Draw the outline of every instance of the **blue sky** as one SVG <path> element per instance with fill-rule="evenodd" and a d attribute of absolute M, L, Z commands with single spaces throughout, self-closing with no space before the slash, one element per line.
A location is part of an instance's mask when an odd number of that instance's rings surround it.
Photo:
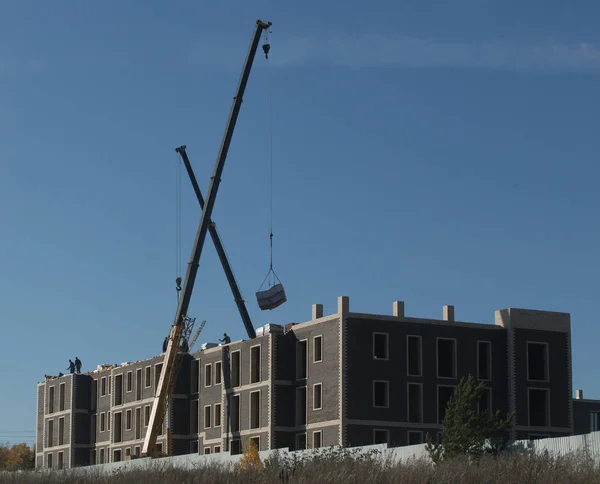
<path fill-rule="evenodd" d="M 600 102 L 600 35 L 596 27 L 600 6 L 594 2 L 460 0 L 453 2 L 416 1 L 326 2 L 208 2 L 175 1 L 33 2 L 23 0 L 0 5 L 0 261 L 0 327 L 1 353 L 0 441 L 32 441 L 35 430 L 35 383 L 66 369 L 69 359 L 79 355 L 86 371 L 101 363 L 117 363 L 150 357 L 159 352 L 176 310 L 175 186 L 177 159 L 174 148 L 185 143 L 202 189 L 206 190 L 256 18 L 274 21 L 271 58 L 256 57 L 213 215 L 256 326 L 309 319 L 312 303 L 324 303 L 326 313 L 335 312 L 338 295 L 350 296 L 353 311 L 391 314 L 393 300 L 405 300 L 408 316 L 441 317 L 443 304 L 455 304 L 457 319 L 492 323 L 497 308 L 520 307 L 564 311 L 572 313 L 574 388 L 584 388 L 587 397 L 600 398 L 597 365 L 600 222 L 599 218 L 597 108 Z M 189 313 L 208 322 L 201 341 L 213 341 L 226 330 L 235 339 L 246 336 L 211 241 L 207 238 Z M 269 91 L 273 100 L 273 131 L 275 267 L 286 288 L 289 302 L 272 312 L 259 312 L 253 296 L 269 267 Z M 183 184 L 183 267 L 187 262 L 200 213 L 184 173 Z"/>

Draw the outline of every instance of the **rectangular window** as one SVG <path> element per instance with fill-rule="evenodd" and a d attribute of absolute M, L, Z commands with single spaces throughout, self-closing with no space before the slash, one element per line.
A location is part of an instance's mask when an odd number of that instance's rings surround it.
<path fill-rule="evenodd" d="M 438 378 L 456 378 L 456 339 L 437 338 L 437 356 Z"/>
<path fill-rule="evenodd" d="M 415 423 L 422 422 L 422 408 L 423 404 L 422 399 L 422 385 L 415 383 L 408 383 L 408 422 Z"/>
<path fill-rule="evenodd" d="M 99 380 L 95 379 L 92 382 L 91 403 L 91 411 L 95 411 L 97 407 L 98 393 L 98 381 Z"/>
<path fill-rule="evenodd" d="M 64 445 L 65 421 L 64 417 L 60 417 L 62 418 L 59 418 L 59 422 L 58 441 L 58 445 Z"/>
<path fill-rule="evenodd" d="M 313 363 L 317 363 L 322 361 L 322 343 L 323 339 L 322 336 L 315 336 L 313 339 Z"/>
<path fill-rule="evenodd" d="M 546 426 L 550 426 L 549 399 L 549 390 L 545 389 L 537 389 L 529 388 L 529 425 L 539 427 Z"/>
<path fill-rule="evenodd" d="M 122 414 L 123 413 L 119 412 L 114 414 L 113 442 L 118 443 L 122 442 Z"/>
<path fill-rule="evenodd" d="M 305 425 L 307 418 L 307 394 L 306 387 L 302 387 L 297 389 L 296 390 L 296 425 Z"/>
<path fill-rule="evenodd" d="M 154 385 L 155 391 L 158 389 L 158 385 L 159 383 L 163 365 L 162 363 L 155 365 L 155 380 Z"/>
<path fill-rule="evenodd" d="M 408 434 L 408 445 L 415 445 L 422 444 L 423 442 L 423 435 L 421 431 L 409 431 Z"/>
<path fill-rule="evenodd" d="M 200 361 L 198 360 L 193 360 L 191 366 L 191 384 L 190 393 L 198 393 L 199 387 L 199 375 Z"/>
<path fill-rule="evenodd" d="M 115 450 L 113 455 L 114 461 L 115 462 L 120 462 L 122 459 L 122 451 L 120 450 Z"/>
<path fill-rule="evenodd" d="M 54 427 L 54 421 L 49 419 L 48 423 L 47 438 L 47 443 L 46 447 L 53 447 L 54 445 L 53 431 Z"/>
<path fill-rule="evenodd" d="M 373 442 L 375 445 L 380 444 L 385 444 L 389 445 L 389 430 L 381 429 L 375 429 L 373 432 Z"/>
<path fill-rule="evenodd" d="M 190 414 L 190 434 L 195 434 L 199 433 L 198 423 L 199 415 L 198 416 L 199 408 L 199 401 L 194 399 L 191 403 Z"/>
<path fill-rule="evenodd" d="M 221 425 L 221 405 L 222 404 L 219 403 L 215 404 L 214 413 L 214 427 L 220 427 Z"/>
<path fill-rule="evenodd" d="M 478 415 L 482 415 L 487 412 L 487 415 L 491 417 L 492 413 L 491 388 L 485 388 L 481 398 L 478 403 Z"/>
<path fill-rule="evenodd" d="M 388 360 L 388 333 L 373 333 L 373 358 L 379 360 Z"/>
<path fill-rule="evenodd" d="M 537 343 L 527 342 L 527 349 L 528 371 L 528 379 L 532 381 L 548 381 L 549 374 L 548 363 L 548 347 L 547 343 Z"/>
<path fill-rule="evenodd" d="M 298 341 L 296 345 L 296 379 L 298 380 L 307 378 L 307 368 L 308 364 L 307 351 L 307 339 L 302 341 Z"/>
<path fill-rule="evenodd" d="M 298 433 L 300 434 L 296 434 L 295 443 L 295 450 L 301 450 L 306 449 L 306 433 Z"/>
<path fill-rule="evenodd" d="M 261 381 L 261 346 L 255 346 L 251 347 L 250 354 L 250 383 L 257 383 Z"/>
<path fill-rule="evenodd" d="M 214 446 L 213 454 L 214 453 L 220 453 L 221 451 L 221 446 Z"/>
<path fill-rule="evenodd" d="M 216 362 L 215 363 L 215 373 L 214 377 L 215 381 L 215 385 L 217 385 L 221 384 L 222 380 L 222 364 L 220 361 Z"/>
<path fill-rule="evenodd" d="M 91 450 L 90 453 L 90 465 L 96 465 L 96 450 Z"/>
<path fill-rule="evenodd" d="M 231 397 L 231 432 L 240 432 L 240 395 L 235 395 Z"/>
<path fill-rule="evenodd" d="M 249 442 L 251 442 L 255 445 L 256 449 L 260 450 L 260 437 L 251 437 L 250 439 L 249 437 Z"/>
<path fill-rule="evenodd" d="M 389 381 L 373 381 L 373 406 L 380 408 L 389 408 Z"/>
<path fill-rule="evenodd" d="M 204 428 L 211 428 L 211 422 L 212 424 L 211 415 L 211 407 L 212 406 L 208 405 L 204 407 Z"/>
<path fill-rule="evenodd" d="M 100 432 L 105 432 L 106 428 L 105 424 L 105 420 L 106 416 L 104 412 L 103 411 L 100 415 Z"/>
<path fill-rule="evenodd" d="M 147 366 L 146 368 L 145 366 L 145 388 L 147 388 L 151 387 L 151 366 Z"/>
<path fill-rule="evenodd" d="M 444 419 L 447 405 L 455 390 L 455 386 L 438 386 L 438 423 L 442 424 Z"/>
<path fill-rule="evenodd" d="M 101 380 L 101 395 L 103 398 L 106 394 L 106 377 L 102 377 Z"/>
<path fill-rule="evenodd" d="M 127 457 L 131 456 L 131 448 L 126 448 L 125 451 L 125 456 Z"/>
<path fill-rule="evenodd" d="M 100 450 L 100 459 L 99 463 L 102 464 L 106 463 L 105 462 L 105 449 L 103 448 L 101 449 Z"/>
<path fill-rule="evenodd" d="M 149 424 L 150 416 L 150 411 L 151 409 L 149 405 L 148 405 L 144 407 L 144 426 L 146 426 L 146 428 Z"/>
<path fill-rule="evenodd" d="M 53 456 L 52 454 L 48 454 L 47 457 L 47 467 L 48 469 L 52 469 L 53 467 Z"/>
<path fill-rule="evenodd" d="M 157 443 L 156 446 L 157 451 L 160 453 L 162 453 L 163 444 L 161 443 Z"/>
<path fill-rule="evenodd" d="M 256 429 L 260 427 L 260 391 L 250 392 L 250 429 Z"/>
<path fill-rule="evenodd" d="M 199 443 L 197 440 L 195 440 L 190 443 L 190 453 L 195 454 L 197 454 L 198 453 Z"/>
<path fill-rule="evenodd" d="M 64 411 L 65 409 L 65 395 L 66 385 L 65 383 L 61 383 L 59 387 L 59 411 Z"/>
<path fill-rule="evenodd" d="M 486 341 L 478 341 L 478 378 L 481 380 L 491 380 L 491 343 Z"/>
<path fill-rule="evenodd" d="M 97 420 L 97 415 L 93 414 L 95 415 L 91 415 L 91 426 L 90 424 L 91 430 L 90 437 L 90 441 L 95 443 L 98 439 L 97 438 L 97 434 L 98 430 L 97 425 L 98 425 Z"/>
<path fill-rule="evenodd" d="M 59 469 L 63 469 L 64 467 L 64 452 L 58 452 L 58 463 L 57 468 Z"/>
<path fill-rule="evenodd" d="M 110 430 L 111 422 L 111 413 L 109 412 L 107 412 L 107 430 Z"/>
<path fill-rule="evenodd" d="M 231 441 L 230 446 L 230 454 L 233 455 L 238 455 L 242 453 L 241 450 L 241 443 L 239 439 L 235 439 Z"/>
<path fill-rule="evenodd" d="M 416 336 L 408 335 L 407 338 L 407 374 L 410 376 L 422 376 L 422 341 L 421 336 Z"/>
<path fill-rule="evenodd" d="M 322 447 L 322 431 L 314 431 L 313 434 L 313 448 L 318 448 Z"/>
<path fill-rule="evenodd" d="M 313 385 L 313 410 L 318 410 L 322 409 L 322 383 L 318 383 Z"/>
<path fill-rule="evenodd" d="M 141 407 L 140 409 L 139 407 L 135 409 L 135 439 L 141 439 L 141 429 L 142 425 L 141 418 Z"/>
<path fill-rule="evenodd" d="M 110 376 L 108 376 L 108 393 L 110 396 L 112 389 L 112 377 Z"/>
<path fill-rule="evenodd" d="M 142 384 L 143 386 L 142 377 L 142 370 L 141 368 L 136 370 L 136 400 L 138 401 L 142 399 Z"/>
<path fill-rule="evenodd" d="M 56 387 L 53 386 L 49 387 L 48 406 L 48 413 L 54 413 L 54 408 L 55 392 L 55 388 Z"/>
<path fill-rule="evenodd" d="M 126 412 L 126 430 L 131 430 L 132 428 L 132 410 L 130 409 L 129 408 Z"/>
<path fill-rule="evenodd" d="M 599 425 L 598 427 L 599 422 L 600 412 L 591 412 L 590 415 L 590 432 L 594 432 L 599 430 Z"/>
<path fill-rule="evenodd" d="M 241 385 L 240 364 L 241 359 L 240 355 L 240 351 L 236 351 L 231 353 L 231 386 L 236 387 Z"/>
<path fill-rule="evenodd" d="M 126 392 L 131 392 L 133 388 L 133 373 L 132 371 L 128 371 L 126 377 Z"/>
<path fill-rule="evenodd" d="M 205 447 L 204 450 L 204 455 L 210 455 L 211 453 L 211 448 L 209 447 Z"/>
<path fill-rule="evenodd" d="M 134 449 L 134 453 L 135 457 L 139 458 L 141 453 L 141 449 L 140 446 L 136 446 Z"/>
<path fill-rule="evenodd" d="M 115 386 L 114 405 L 121 405 L 123 402 L 123 375 L 121 374 L 115 376 Z"/>
<path fill-rule="evenodd" d="M 211 387 L 212 385 L 212 364 L 206 364 L 205 367 L 205 387 Z"/>

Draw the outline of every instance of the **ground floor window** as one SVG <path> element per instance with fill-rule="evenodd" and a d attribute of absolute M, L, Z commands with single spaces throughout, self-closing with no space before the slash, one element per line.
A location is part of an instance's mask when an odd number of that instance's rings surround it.
<path fill-rule="evenodd" d="M 306 433 L 298 433 L 300 434 L 296 434 L 295 441 L 295 449 L 298 450 L 306 449 Z"/>
<path fill-rule="evenodd" d="M 373 440 L 374 444 L 384 444 L 389 445 L 389 430 L 385 429 L 375 429 L 373 432 L 374 439 Z"/>
<path fill-rule="evenodd" d="M 422 444 L 423 442 L 423 435 L 421 431 L 409 431 L 408 434 L 408 445 L 413 445 Z"/>
<path fill-rule="evenodd" d="M 231 441 L 230 446 L 230 451 L 231 455 L 234 455 L 241 454 L 241 444 L 239 439 L 236 439 Z"/>

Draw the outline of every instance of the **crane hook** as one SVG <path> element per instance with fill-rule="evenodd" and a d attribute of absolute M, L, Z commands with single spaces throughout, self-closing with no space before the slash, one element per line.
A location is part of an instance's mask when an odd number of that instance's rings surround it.
<path fill-rule="evenodd" d="M 270 44 L 268 43 L 266 43 L 262 46 L 266 59 L 268 59 L 268 55 L 270 50 Z"/>
<path fill-rule="evenodd" d="M 182 290 L 181 283 L 182 283 L 182 279 L 181 277 L 177 277 L 176 280 L 176 289 L 178 292 Z"/>

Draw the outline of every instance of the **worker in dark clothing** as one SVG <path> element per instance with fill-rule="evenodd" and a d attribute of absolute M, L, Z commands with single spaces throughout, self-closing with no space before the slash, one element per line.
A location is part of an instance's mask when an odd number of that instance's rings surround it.
<path fill-rule="evenodd" d="M 69 365 L 67 369 L 70 371 L 70 374 L 74 374 L 75 370 L 75 363 L 69 359 Z"/>
<path fill-rule="evenodd" d="M 79 375 L 81 372 L 81 368 L 82 364 L 81 360 L 77 357 L 76 356 L 75 363 L 76 371 Z"/>
<path fill-rule="evenodd" d="M 165 337 L 163 344 L 163 347 L 162 352 L 165 353 L 167 349 L 168 343 L 168 337 Z"/>
<path fill-rule="evenodd" d="M 224 335 L 223 339 L 219 339 L 219 341 L 225 344 L 227 344 L 231 343 L 231 338 L 226 334 L 228 333 L 224 333 Z"/>

